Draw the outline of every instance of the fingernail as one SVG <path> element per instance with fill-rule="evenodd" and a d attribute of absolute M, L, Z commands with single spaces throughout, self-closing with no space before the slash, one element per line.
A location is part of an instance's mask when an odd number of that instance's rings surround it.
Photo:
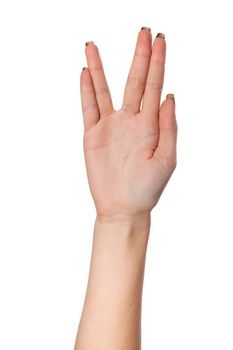
<path fill-rule="evenodd" d="M 141 27 L 141 30 L 146 30 L 150 32 L 151 32 L 151 28 L 149 27 Z"/>
<path fill-rule="evenodd" d="M 95 44 L 94 43 L 93 41 L 88 41 L 90 42 L 86 42 L 85 45 L 86 47 L 91 44 Z"/>
<path fill-rule="evenodd" d="M 83 67 L 82 70 L 83 72 L 86 68 L 87 70 L 87 67 Z"/>
<path fill-rule="evenodd" d="M 166 99 L 171 99 L 174 103 L 175 105 L 175 99 L 174 94 L 167 94 L 166 97 Z"/>
<path fill-rule="evenodd" d="M 158 33 L 156 37 L 156 38 L 159 37 L 165 39 L 165 35 L 162 33 Z"/>

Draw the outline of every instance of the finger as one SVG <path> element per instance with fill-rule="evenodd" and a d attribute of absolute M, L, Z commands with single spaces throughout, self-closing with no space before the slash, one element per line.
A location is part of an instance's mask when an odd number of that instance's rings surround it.
<path fill-rule="evenodd" d="M 92 42 L 88 42 L 86 45 L 86 51 L 85 49 L 88 65 L 89 71 L 90 71 L 94 86 L 95 90 L 96 98 L 98 103 L 100 114 L 101 116 L 105 116 L 112 113 L 113 111 L 112 101 L 108 85 L 105 76 L 102 62 L 99 53 L 97 46 Z"/>
<path fill-rule="evenodd" d="M 175 100 L 173 94 L 168 94 L 165 101 L 161 105 L 159 113 L 159 136 L 158 145 L 156 150 L 153 156 L 159 156 L 160 159 L 164 159 L 168 167 L 173 169 L 176 165 L 176 152 L 177 130 L 178 130 L 175 113 Z"/>
<path fill-rule="evenodd" d="M 137 113 L 140 111 L 141 101 L 145 86 L 146 79 L 148 71 L 151 53 L 152 38 L 151 33 L 151 29 L 143 26 L 138 35 L 133 61 L 130 70 L 127 80 L 123 101 L 123 108 L 130 111 L 130 112 Z"/>
<path fill-rule="evenodd" d="M 147 77 L 145 90 L 143 98 L 142 111 L 151 116 L 158 116 L 159 109 L 160 105 L 160 100 L 163 86 L 165 65 L 166 48 L 165 35 L 159 32 L 153 44 L 152 51 L 148 75 Z"/>
<path fill-rule="evenodd" d="M 99 110 L 96 98 L 95 91 L 92 80 L 91 75 L 88 69 L 87 68 L 83 68 L 80 79 L 80 85 L 81 99 L 83 116 L 84 124 L 84 130 L 86 130 L 97 123 L 99 119 Z"/>

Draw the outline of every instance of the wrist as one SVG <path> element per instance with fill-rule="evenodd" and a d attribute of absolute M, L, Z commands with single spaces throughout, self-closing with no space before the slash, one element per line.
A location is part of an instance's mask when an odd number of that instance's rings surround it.
<path fill-rule="evenodd" d="M 101 236 L 102 236 L 104 240 L 107 235 L 110 239 L 111 235 L 117 244 L 117 241 L 122 242 L 122 239 L 128 241 L 129 238 L 131 242 L 138 242 L 138 244 L 144 246 L 143 242 L 147 242 L 149 235 L 150 230 L 151 216 L 150 212 L 145 213 L 141 213 L 136 215 L 101 215 L 97 214 L 95 224 L 95 233 L 101 232 Z"/>
<path fill-rule="evenodd" d="M 108 215 L 96 213 L 96 222 L 102 224 L 116 224 L 129 225 L 133 227 L 137 227 L 138 225 L 142 226 L 143 225 L 147 226 L 150 225 L 151 217 L 151 213 L 149 212 L 144 212 L 140 213 L 131 215 L 123 214 Z"/>

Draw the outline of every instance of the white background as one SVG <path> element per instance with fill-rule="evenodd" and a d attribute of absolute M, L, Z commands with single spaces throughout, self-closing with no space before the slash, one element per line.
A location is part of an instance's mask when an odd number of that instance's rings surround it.
<path fill-rule="evenodd" d="M 82 146 L 83 125 L 79 93 L 79 74 L 86 61 L 84 53 L 85 42 L 92 40 L 98 45 L 116 109 L 120 108 L 125 84 L 135 45 L 137 33 L 141 26 L 150 26 L 154 37 L 159 32 L 165 33 L 167 41 L 167 63 L 163 99 L 166 93 L 175 93 L 179 129 L 178 142 L 178 165 L 157 207 L 153 210 L 151 234 L 148 249 L 143 298 L 142 331 L 142 349 L 179 350 L 233 349 L 233 224 L 232 219 L 233 177 L 232 158 L 233 142 L 232 133 L 233 69 L 232 14 L 230 1 L 115 1 L 100 0 L 90 2 L 65 0 L 16 1 L 2 0 L 0 4 L 0 261 L 0 349 L 5 350 L 21 349 L 30 350 L 72 349 L 83 303 L 89 267 L 95 211 L 87 183 Z"/>

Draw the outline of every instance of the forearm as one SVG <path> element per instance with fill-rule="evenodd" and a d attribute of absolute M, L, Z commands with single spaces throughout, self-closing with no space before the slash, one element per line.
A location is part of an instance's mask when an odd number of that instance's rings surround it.
<path fill-rule="evenodd" d="M 92 252 L 88 284 L 83 310 L 80 322 L 76 341 L 75 350 L 122 350 L 120 349 L 136 350 L 140 350 L 141 304 L 144 272 L 146 252 L 150 226 L 150 214 L 133 218 L 121 217 L 115 219 L 97 218 L 94 231 Z"/>

